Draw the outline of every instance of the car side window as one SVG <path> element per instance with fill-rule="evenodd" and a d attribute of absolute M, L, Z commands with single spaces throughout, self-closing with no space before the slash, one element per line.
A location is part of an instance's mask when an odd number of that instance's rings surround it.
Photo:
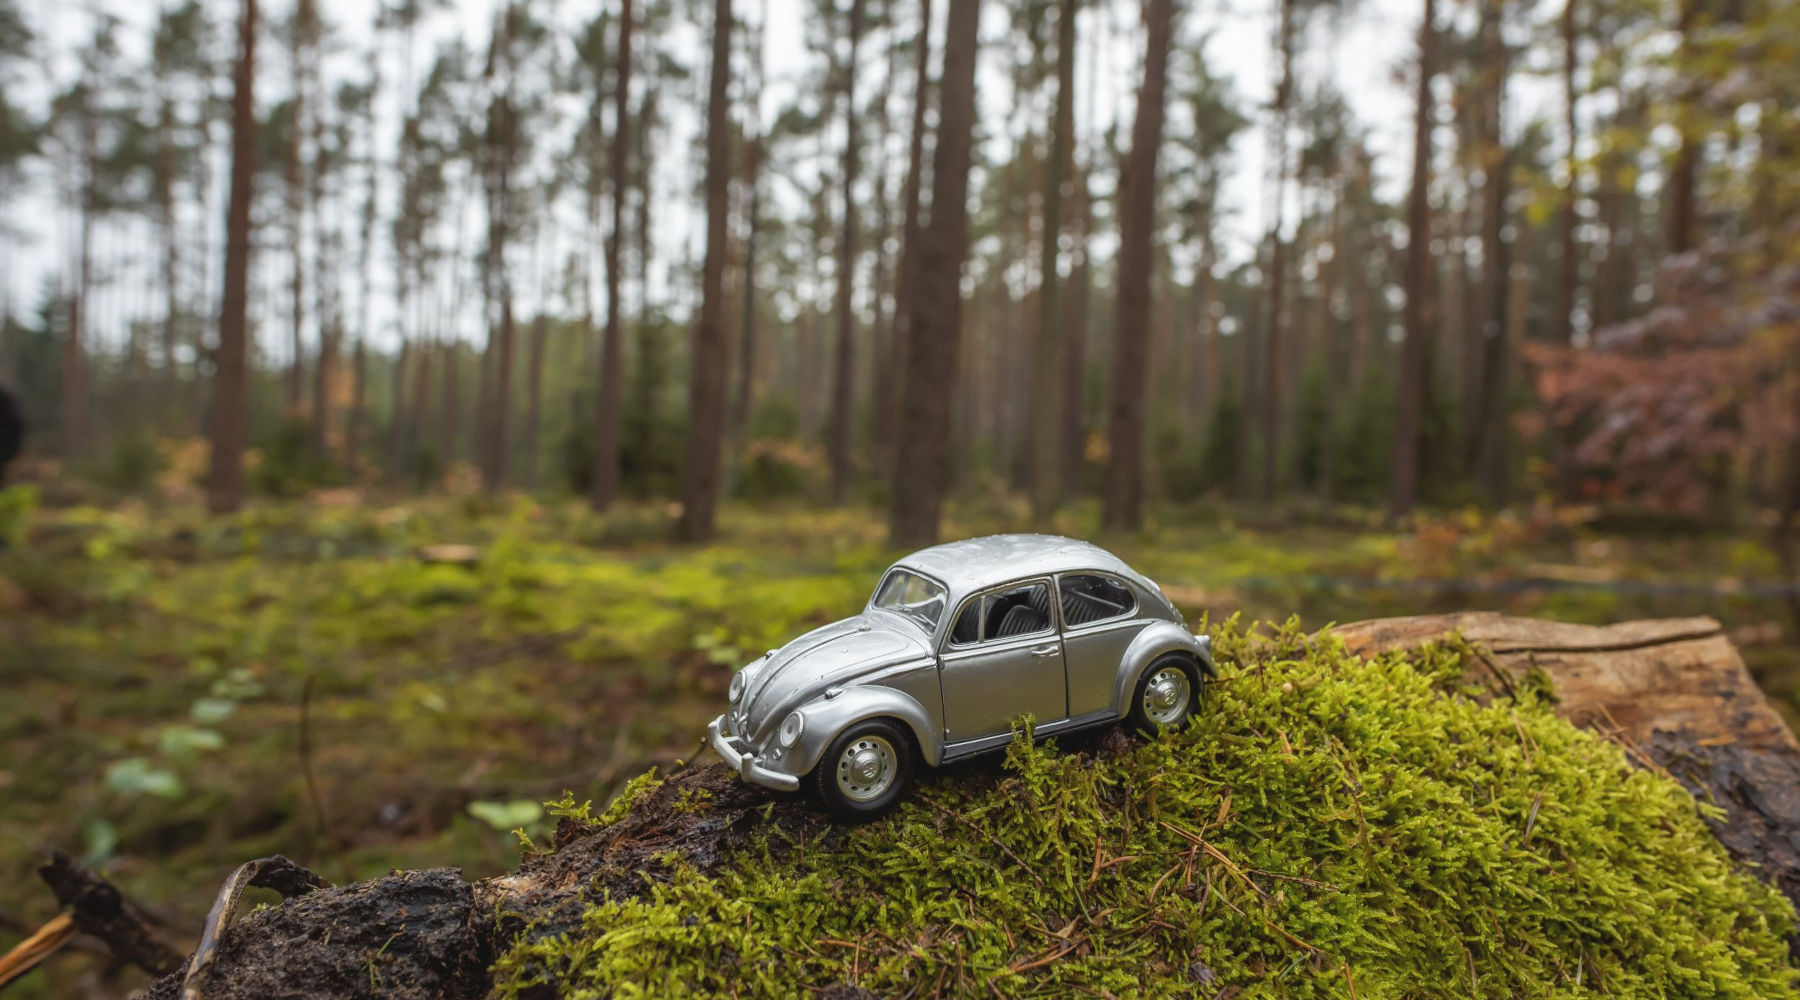
<path fill-rule="evenodd" d="M 1070 628 L 1120 617 L 1134 611 L 1136 603 L 1134 595 L 1122 582 L 1110 577 L 1093 574 L 1069 574 L 1059 579 L 1060 601 L 1064 625 Z"/>
<path fill-rule="evenodd" d="M 984 639 L 1004 639 L 1048 630 L 1051 626 L 1049 586 L 1039 582 L 988 595 L 984 600 L 983 635 Z"/>
<path fill-rule="evenodd" d="M 949 641 L 955 645 L 970 645 L 980 641 L 981 610 L 983 603 L 982 597 L 967 600 L 953 626 Z"/>

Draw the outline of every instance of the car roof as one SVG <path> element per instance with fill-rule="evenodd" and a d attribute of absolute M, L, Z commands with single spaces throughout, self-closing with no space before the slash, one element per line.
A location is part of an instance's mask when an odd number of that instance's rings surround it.
<path fill-rule="evenodd" d="M 1102 570 L 1137 580 L 1142 577 L 1112 553 L 1085 541 L 1047 534 L 1001 534 L 956 541 L 922 549 L 899 560 L 898 565 L 920 571 L 947 584 L 958 595 L 1022 578 L 1075 570 Z"/>

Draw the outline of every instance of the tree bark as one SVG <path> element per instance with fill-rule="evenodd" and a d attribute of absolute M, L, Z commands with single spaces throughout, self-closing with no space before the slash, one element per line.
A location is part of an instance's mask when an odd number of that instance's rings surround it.
<path fill-rule="evenodd" d="M 1483 169 L 1482 208 L 1482 271 L 1480 276 L 1479 357 L 1474 366 L 1476 376 L 1465 435 L 1465 467 L 1479 478 L 1490 505 L 1498 510 L 1506 501 L 1503 467 L 1506 432 L 1509 353 L 1512 248 L 1506 234 L 1512 163 L 1504 134 L 1509 55 L 1503 35 L 1503 19 L 1498 6 L 1482 8 L 1479 34 L 1483 57 L 1480 161 Z"/>
<path fill-rule="evenodd" d="M 895 486 L 890 518 L 890 542 L 896 547 L 919 547 L 936 541 L 948 474 L 950 401 L 954 398 L 961 336 L 961 276 L 968 243 L 968 183 L 972 153 L 980 0 L 951 0 L 948 12 L 940 96 L 939 126 L 933 164 L 932 215 L 919 237 L 917 322 L 906 338 L 906 360 L 901 402 L 903 419 L 898 443 Z"/>
<path fill-rule="evenodd" d="M 1420 30 L 1412 182 L 1407 211 L 1408 237 L 1406 269 L 1405 338 L 1401 353 L 1393 444 L 1390 513 L 1395 519 L 1411 514 L 1417 499 L 1423 404 L 1427 372 L 1426 339 L 1430 331 L 1426 302 L 1431 265 L 1429 195 L 1432 119 L 1434 106 L 1431 89 L 1435 71 L 1435 0 L 1425 0 Z"/>
<path fill-rule="evenodd" d="M 616 499 L 620 478 L 620 438 L 623 412 L 622 407 L 623 330 L 620 298 L 622 230 L 625 210 L 631 128 L 629 102 L 633 24 L 633 0 L 621 0 L 615 97 L 615 124 L 610 163 L 612 177 L 611 214 L 604 249 L 606 277 L 607 309 L 599 369 L 593 467 L 590 486 L 590 503 L 595 510 L 603 511 Z"/>
<path fill-rule="evenodd" d="M 1079 405 L 1078 398 L 1059 396 L 1051 387 L 1067 385 L 1061 371 L 1067 366 L 1061 293 L 1060 254 L 1063 229 L 1064 188 L 1073 171 L 1075 28 L 1078 10 L 1077 0 L 1058 0 L 1055 110 L 1043 194 L 1043 223 L 1040 238 L 1037 363 L 1035 383 L 1027 388 L 1030 403 L 1028 424 L 1033 442 L 1031 471 L 1033 510 L 1041 518 L 1061 504 L 1065 483 L 1060 461 L 1064 429 L 1052 414 Z"/>
<path fill-rule="evenodd" d="M 525 421 L 522 451 L 524 462 L 523 481 L 528 489 L 536 489 L 540 486 L 542 388 L 544 359 L 548 336 L 548 316 L 544 310 L 547 305 L 546 298 L 533 321 L 528 357 L 527 411 Z"/>
<path fill-rule="evenodd" d="M 1151 0 L 1148 7 L 1145 63 L 1133 125 L 1131 150 L 1121 178 L 1119 200 L 1120 237 L 1115 284 L 1117 299 L 1112 391 L 1109 426 L 1110 464 L 1102 513 L 1102 525 L 1113 530 L 1136 530 L 1142 525 L 1144 482 L 1144 439 L 1147 404 L 1147 360 L 1158 157 L 1162 141 L 1167 67 L 1174 17 L 1174 0 Z"/>
<path fill-rule="evenodd" d="M 829 451 L 831 501 L 835 504 L 843 504 L 850 476 L 850 446 L 853 427 L 855 318 L 853 304 L 858 218 L 853 194 L 859 169 L 858 122 L 860 111 L 856 104 L 856 83 L 862 28 L 864 0 L 851 0 L 848 27 L 848 59 L 844 75 L 844 118 L 846 135 L 842 163 L 842 209 L 841 234 L 838 242 L 835 309 L 836 325 Z"/>
<path fill-rule="evenodd" d="M 250 214 L 254 180 L 256 128 L 254 95 L 257 0 L 243 0 L 239 26 L 239 53 L 233 76 L 231 186 L 227 217 L 227 237 L 219 341 L 215 362 L 214 392 L 211 410 L 211 444 L 207 496 L 209 510 L 215 513 L 236 511 L 243 502 L 243 454 L 247 431 L 248 406 L 247 365 L 247 293 L 250 246 Z"/>
<path fill-rule="evenodd" d="M 1695 246 L 1697 195 L 1701 140 L 1696 134 L 1695 92 L 1701 84 L 1693 78 L 1696 72 L 1693 63 L 1692 40 L 1702 0 L 1678 0 L 1677 98 L 1675 112 L 1679 143 L 1667 185 L 1667 215 L 1666 250 L 1673 254 L 1688 252 Z"/>
<path fill-rule="evenodd" d="M 730 137 L 731 124 L 729 94 L 732 18 L 731 0 L 715 0 L 706 137 L 706 245 L 702 276 L 702 306 L 692 341 L 685 478 L 679 532 L 686 541 L 706 541 L 714 534 L 720 481 L 720 466 L 730 347 L 724 327 L 724 270 L 728 252 L 727 235 L 729 185 L 732 171 Z"/>
<path fill-rule="evenodd" d="M 900 429 L 900 385 L 908 352 L 907 344 L 916 308 L 925 143 L 927 132 L 926 116 L 931 91 L 930 70 L 932 0 L 920 0 L 919 33 L 914 46 L 914 80 L 907 168 L 902 191 L 903 214 L 901 251 L 896 275 L 895 308 L 888 358 L 883 359 L 885 369 L 884 382 L 888 384 L 887 401 L 878 413 L 875 424 L 875 442 L 882 466 L 888 466 Z"/>
<path fill-rule="evenodd" d="M 1576 0 L 1565 0 L 1559 24 L 1563 46 L 1562 77 L 1564 113 L 1566 178 L 1560 214 L 1560 275 L 1554 320 L 1558 343 L 1565 344 L 1573 343 L 1575 304 L 1579 280 L 1577 232 L 1578 174 L 1579 167 L 1576 74 L 1578 62 Z"/>
<path fill-rule="evenodd" d="M 1271 209 L 1273 214 L 1269 234 L 1270 258 L 1263 360 L 1261 404 L 1262 443 L 1259 494 L 1264 503 L 1274 500 L 1280 444 L 1280 413 L 1284 401 L 1282 389 L 1283 339 L 1286 316 L 1286 271 L 1287 249 L 1284 233 L 1285 201 L 1289 170 L 1288 137 L 1293 89 L 1294 29 L 1294 0 L 1281 0 L 1278 42 L 1282 69 L 1274 100 L 1275 125 L 1271 140 L 1275 188 Z"/>
<path fill-rule="evenodd" d="M 1086 458 L 1086 358 L 1089 335 L 1089 310 L 1091 275 L 1088 238 L 1091 227 L 1091 199 L 1086 171 L 1074 169 L 1072 248 L 1066 326 L 1064 330 L 1064 359 L 1062 364 L 1060 397 L 1063 403 L 1059 418 L 1058 443 L 1062 496 L 1079 495 Z"/>
<path fill-rule="evenodd" d="M 1370 655 L 1458 635 L 1480 649 L 1484 666 L 1473 679 L 1509 695 L 1527 675 L 1540 671 L 1552 681 L 1558 714 L 1620 745 L 1637 765 L 1673 776 L 1700 799 L 1725 811 L 1707 822 L 1737 862 L 1752 866 L 1792 900 L 1800 901 L 1800 744 L 1756 684 L 1719 623 L 1709 618 L 1639 621 L 1606 627 L 1563 624 L 1477 612 L 1364 621 L 1332 630 L 1354 652 Z"/>

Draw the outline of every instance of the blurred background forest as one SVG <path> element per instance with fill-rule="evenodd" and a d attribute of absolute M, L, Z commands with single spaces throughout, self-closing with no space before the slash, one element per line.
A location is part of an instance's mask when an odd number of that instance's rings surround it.
<path fill-rule="evenodd" d="M 888 559 L 940 537 L 1025 528 L 1094 536 L 1157 579 L 1188 614 L 1330 622 L 1472 606 L 1586 621 L 1697 613 L 1720 617 L 1790 719 L 1800 711 L 1800 5 L 1772 0 L 1274 0 L 1261 4 L 1101 0 L 195 0 L 77 4 L 0 0 L 0 384 L 24 420 L 23 451 L 0 471 L 0 946 L 39 924 L 51 908 L 31 869 L 45 845 L 77 853 L 191 929 L 232 864 L 281 850 L 338 879 L 442 862 L 491 873 L 512 863 L 511 828 L 542 832 L 562 788 L 598 800 L 643 768 L 694 754 L 732 666 L 859 605 Z M 105 960 L 54 963 L 17 987 L 50 995 L 118 996 L 137 981 Z"/>

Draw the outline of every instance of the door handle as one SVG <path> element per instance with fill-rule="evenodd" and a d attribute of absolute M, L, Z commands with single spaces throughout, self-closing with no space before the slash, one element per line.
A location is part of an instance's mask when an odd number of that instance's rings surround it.
<path fill-rule="evenodd" d="M 1057 646 L 1053 644 L 1032 648 L 1030 651 L 1033 656 L 1041 658 L 1054 655 L 1059 651 Z"/>

